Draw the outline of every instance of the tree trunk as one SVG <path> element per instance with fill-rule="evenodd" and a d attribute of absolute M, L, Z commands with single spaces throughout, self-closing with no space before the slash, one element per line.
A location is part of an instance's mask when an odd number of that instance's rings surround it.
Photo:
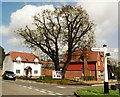
<path fill-rule="evenodd" d="M 59 58 L 55 58 L 55 60 L 53 61 L 55 65 L 55 71 L 59 71 L 60 69 L 59 62 Z"/>
<path fill-rule="evenodd" d="M 62 70 L 62 79 L 66 78 L 65 77 L 65 75 L 67 68 L 70 63 L 72 54 L 72 48 L 70 43 L 69 42 L 70 47 L 69 45 L 68 52 L 67 59 Z"/>
<path fill-rule="evenodd" d="M 71 56 L 68 62 L 67 60 L 67 63 L 65 63 L 63 68 L 62 71 L 62 79 L 66 78 L 65 77 L 65 75 L 68 65 L 70 64 Z"/>
<path fill-rule="evenodd" d="M 59 64 L 55 64 L 55 71 L 59 71 L 60 69 L 60 68 Z"/>
<path fill-rule="evenodd" d="M 66 78 L 65 77 L 66 70 L 68 65 L 70 64 L 68 62 L 66 65 L 65 63 L 62 71 L 62 79 Z"/>

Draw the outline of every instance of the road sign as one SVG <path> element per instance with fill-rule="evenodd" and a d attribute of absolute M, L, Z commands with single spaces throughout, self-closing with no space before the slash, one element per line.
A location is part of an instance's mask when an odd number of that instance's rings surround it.
<path fill-rule="evenodd" d="M 118 48 L 107 48 L 107 52 L 111 52 L 118 53 Z M 104 48 L 91 48 L 92 51 L 104 51 Z"/>
<path fill-rule="evenodd" d="M 61 71 L 52 71 L 52 78 L 55 79 L 62 79 L 62 76 Z"/>
<path fill-rule="evenodd" d="M 102 52 L 104 51 L 104 48 L 91 48 L 92 51 L 96 51 L 99 52 L 97 51 Z"/>

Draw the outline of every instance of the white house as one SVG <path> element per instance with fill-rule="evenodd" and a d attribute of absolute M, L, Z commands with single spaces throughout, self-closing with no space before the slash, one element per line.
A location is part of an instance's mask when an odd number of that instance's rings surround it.
<path fill-rule="evenodd" d="M 3 62 L 3 72 L 7 70 L 12 71 L 18 76 L 26 76 L 24 75 L 28 74 L 28 76 L 37 77 L 41 76 L 41 65 L 42 67 L 41 61 L 38 57 L 31 53 L 19 52 L 9 52 L 5 57 L 4 61 Z"/>

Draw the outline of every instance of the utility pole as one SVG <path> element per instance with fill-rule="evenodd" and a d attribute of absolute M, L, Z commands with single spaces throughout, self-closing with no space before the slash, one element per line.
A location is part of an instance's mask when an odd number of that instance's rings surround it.
<path fill-rule="evenodd" d="M 104 44 L 103 46 L 104 50 L 104 94 L 108 94 L 109 92 L 108 77 L 108 73 L 107 64 L 107 45 Z"/>

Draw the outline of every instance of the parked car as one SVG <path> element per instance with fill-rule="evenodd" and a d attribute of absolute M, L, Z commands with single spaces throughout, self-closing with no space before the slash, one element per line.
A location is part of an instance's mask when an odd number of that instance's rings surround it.
<path fill-rule="evenodd" d="M 3 79 L 8 80 L 16 80 L 16 74 L 15 76 L 14 72 L 10 71 L 5 71 L 3 75 L 2 76 Z"/>

